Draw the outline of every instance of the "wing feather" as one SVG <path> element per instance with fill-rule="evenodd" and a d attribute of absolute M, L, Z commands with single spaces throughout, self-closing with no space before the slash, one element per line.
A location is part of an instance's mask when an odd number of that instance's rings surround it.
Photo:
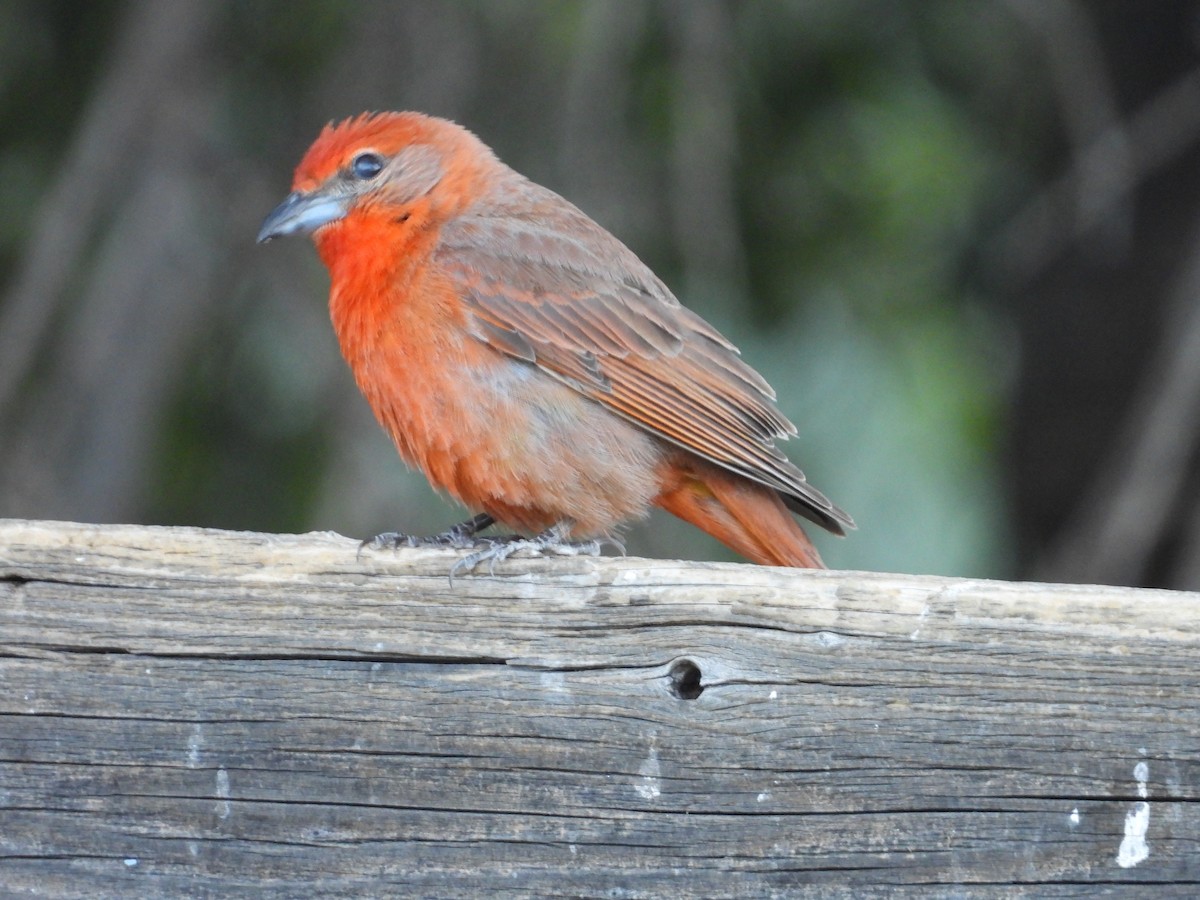
<path fill-rule="evenodd" d="M 435 259 L 441 271 L 453 278 L 466 304 L 477 337 L 501 353 L 534 364 L 641 427 L 716 464 L 779 491 L 788 507 L 839 534 L 854 523 L 815 489 L 774 443 L 797 433 L 794 425 L 776 408 L 774 392 L 765 380 L 739 357 L 737 349 L 703 319 L 681 305 L 660 280 L 624 245 L 561 197 L 515 175 L 489 199 L 443 227 Z"/>

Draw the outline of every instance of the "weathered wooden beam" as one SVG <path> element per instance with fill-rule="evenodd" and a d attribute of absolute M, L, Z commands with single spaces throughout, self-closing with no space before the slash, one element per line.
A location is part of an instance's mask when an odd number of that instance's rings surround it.
<path fill-rule="evenodd" d="M 357 552 L 357 542 L 332 534 L 283 536 L 203 530 L 0 520 L 0 886 L 7 891 L 96 896 L 253 894 L 257 896 L 454 895 L 759 896 L 795 892 L 875 896 L 904 885 L 963 898 L 1023 887 L 1039 896 L 1092 896 L 1105 886 L 1155 883 L 1186 894 L 1200 889 L 1200 596 L 1174 592 L 609 558 L 510 559 L 488 574 L 447 579 L 452 551 Z"/>

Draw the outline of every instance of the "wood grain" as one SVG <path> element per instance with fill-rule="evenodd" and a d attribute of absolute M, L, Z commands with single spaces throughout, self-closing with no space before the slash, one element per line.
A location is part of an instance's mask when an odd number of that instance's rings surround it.
<path fill-rule="evenodd" d="M 890 896 L 903 889 L 929 896 L 1091 896 L 1140 884 L 1185 897 L 1200 889 L 1200 595 L 1174 592 L 609 558 L 510 559 L 488 574 L 447 579 L 453 551 L 366 552 L 337 534 L 284 536 L 191 529 L 0 520 L 0 888 L 41 896 Z"/>

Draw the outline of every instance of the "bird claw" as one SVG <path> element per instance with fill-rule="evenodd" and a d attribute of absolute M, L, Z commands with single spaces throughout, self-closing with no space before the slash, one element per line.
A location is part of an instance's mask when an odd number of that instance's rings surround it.
<path fill-rule="evenodd" d="M 361 559 L 363 549 L 396 551 L 403 548 L 431 548 L 472 549 L 490 543 L 490 539 L 476 537 L 478 532 L 491 526 L 495 521 L 489 514 L 481 513 L 442 532 L 433 535 L 423 536 L 410 535 L 399 532 L 386 532 L 364 541 L 359 545 L 357 557 Z"/>
<path fill-rule="evenodd" d="M 581 541 L 569 541 L 565 535 L 568 527 L 555 526 L 532 538 L 526 538 L 516 535 L 485 539 L 479 542 L 489 545 L 457 560 L 451 568 L 449 576 L 452 587 L 456 575 L 472 572 L 480 565 L 486 562 L 488 575 L 494 577 L 497 564 L 518 553 L 526 553 L 532 557 L 555 556 L 599 556 L 604 543 L 614 545 L 624 556 L 624 547 L 619 541 L 611 537 Z"/>
<path fill-rule="evenodd" d="M 486 561 L 488 576 L 494 576 L 496 565 L 514 555 L 523 553 L 533 557 L 554 556 L 600 555 L 603 545 L 613 546 L 623 557 L 626 549 L 619 539 L 610 535 L 583 541 L 572 541 L 568 539 L 572 523 L 559 523 L 531 539 L 515 534 L 479 538 L 476 533 L 496 523 L 489 514 L 481 513 L 440 533 L 427 536 L 418 536 L 397 532 L 383 533 L 361 543 L 358 550 L 359 559 L 364 549 L 396 551 L 403 548 L 441 548 L 474 551 L 455 561 L 448 576 L 452 587 L 456 575 L 473 571 Z"/>

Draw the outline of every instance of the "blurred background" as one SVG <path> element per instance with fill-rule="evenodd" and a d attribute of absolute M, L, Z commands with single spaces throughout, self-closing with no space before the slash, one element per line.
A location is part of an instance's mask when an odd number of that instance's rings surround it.
<path fill-rule="evenodd" d="M 1200 3 L 1063 0 L 775 0 L 485 0 L 339 3 L 314 0 L 6 0 L 0 17 L 0 515 L 284 531 L 335 530 L 361 539 L 390 528 L 431 533 L 465 517 L 402 465 L 356 391 L 327 321 L 327 278 L 308 241 L 253 243 L 260 221 L 288 191 L 291 170 L 325 121 L 372 109 L 415 109 L 455 119 L 480 135 L 508 164 L 569 198 L 626 242 L 691 306 L 723 330 L 774 386 L 800 434 L 786 449 L 817 486 L 856 517 L 861 528 L 845 540 L 816 536 L 833 567 L 1200 588 Z M 630 554 L 732 559 L 709 538 L 661 514 L 629 532 Z"/>

